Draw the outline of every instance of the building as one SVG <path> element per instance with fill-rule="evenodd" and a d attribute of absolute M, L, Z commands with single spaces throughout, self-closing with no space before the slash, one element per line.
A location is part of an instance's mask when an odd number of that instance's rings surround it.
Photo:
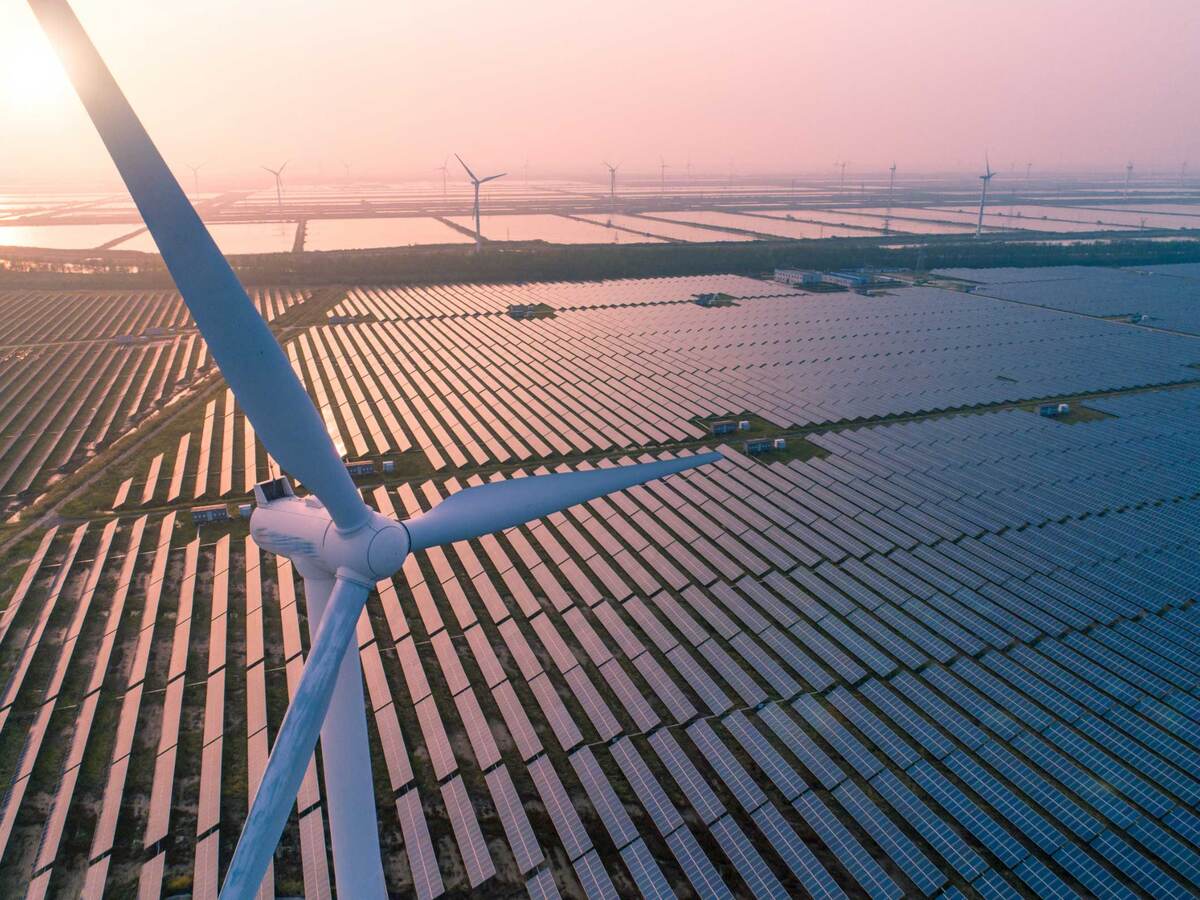
<path fill-rule="evenodd" d="M 811 286 L 822 282 L 822 274 L 816 271 L 787 268 L 776 268 L 774 272 L 774 280 L 781 283 L 792 285 Z"/>
<path fill-rule="evenodd" d="M 507 314 L 514 319 L 520 319 L 533 318 L 536 312 L 536 307 L 528 304 L 510 304 L 507 309 Z"/>
<path fill-rule="evenodd" d="M 368 460 L 355 460 L 346 462 L 346 466 L 347 470 L 351 476 L 361 476 L 374 474 L 376 470 L 374 461 Z"/>
<path fill-rule="evenodd" d="M 737 426 L 733 420 L 721 420 L 714 422 L 711 426 L 710 433 L 714 436 L 732 434 L 737 430 Z"/>
<path fill-rule="evenodd" d="M 873 277 L 870 273 L 862 272 L 834 272 L 821 275 L 822 283 L 832 284 L 851 289 L 866 287 L 873 283 Z"/>
<path fill-rule="evenodd" d="M 1070 413 L 1070 405 L 1067 403 L 1060 403 L 1056 404 L 1043 404 L 1038 408 L 1039 415 L 1046 417 L 1056 417 L 1066 415 Z"/>
<path fill-rule="evenodd" d="M 229 513 L 228 506 L 224 504 L 213 504 L 213 505 L 194 507 L 192 509 L 192 519 L 195 524 L 200 524 L 212 522 L 226 521 L 230 518 Z"/>
<path fill-rule="evenodd" d="M 772 439 L 762 439 L 755 439 L 746 441 L 744 447 L 746 453 L 750 455 L 756 455 L 771 452 L 774 448 Z"/>
<path fill-rule="evenodd" d="M 384 473 L 393 473 L 395 470 L 395 460 L 383 460 L 381 464 L 381 468 Z"/>

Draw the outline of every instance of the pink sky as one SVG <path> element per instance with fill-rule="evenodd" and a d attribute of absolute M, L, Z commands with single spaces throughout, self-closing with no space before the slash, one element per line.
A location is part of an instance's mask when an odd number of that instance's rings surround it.
<path fill-rule="evenodd" d="M 432 178 L 445 153 L 458 151 L 482 169 L 518 171 L 527 155 L 532 177 L 571 172 L 600 178 L 600 158 L 620 158 L 628 170 L 650 173 L 661 155 L 681 169 L 689 155 L 696 171 L 726 172 L 731 158 L 738 172 L 831 172 L 834 160 L 847 159 L 849 171 L 881 171 L 895 158 L 902 172 L 977 169 L 986 147 L 999 170 L 1031 161 L 1041 170 L 1081 168 L 1119 172 L 1131 158 L 1139 171 L 1176 171 L 1185 158 L 1200 173 L 1200 2 L 1176 0 L 1137 3 L 1086 0 L 899 0 L 872 2 L 613 0 L 607 3 L 345 0 L 206 0 L 76 0 L 75 7 L 165 154 L 182 172 L 185 163 L 210 160 L 209 177 L 253 184 L 265 178 L 256 166 L 293 158 L 294 178 L 340 175 L 343 158 L 361 175 Z M 39 60 L 47 50 L 23 1 L 0 4 L 0 184 L 112 182 L 112 170 L 76 100 Z"/>

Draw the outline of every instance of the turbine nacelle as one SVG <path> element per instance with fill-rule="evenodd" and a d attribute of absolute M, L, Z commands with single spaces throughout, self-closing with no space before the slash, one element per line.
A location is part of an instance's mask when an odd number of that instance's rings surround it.
<path fill-rule="evenodd" d="M 363 524 L 350 531 L 339 530 L 320 501 L 316 496 L 296 497 L 287 478 L 279 478 L 255 485 L 256 507 L 250 519 L 251 536 L 260 547 L 290 559 L 304 577 L 348 578 L 370 589 L 378 581 L 389 577 L 399 570 L 408 554 L 411 544 L 407 529 L 400 523 L 372 511 Z"/>

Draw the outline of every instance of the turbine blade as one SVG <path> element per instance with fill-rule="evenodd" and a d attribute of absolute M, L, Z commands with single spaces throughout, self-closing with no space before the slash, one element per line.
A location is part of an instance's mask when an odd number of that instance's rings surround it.
<path fill-rule="evenodd" d="M 721 459 L 721 454 L 712 452 L 690 457 L 590 471 L 552 474 L 512 479 L 468 488 L 452 495 L 427 512 L 402 522 L 409 532 L 412 551 L 480 536 L 505 529 L 616 491 Z"/>
<path fill-rule="evenodd" d="M 501 177 L 503 177 L 508 173 L 501 173 L 492 175 L 479 180 L 480 184 L 495 180 Z"/>
<path fill-rule="evenodd" d="M 455 156 L 458 160 L 470 178 L 473 182 L 477 182 L 478 180 L 472 171 L 456 152 Z"/>
<path fill-rule="evenodd" d="M 319 496 L 339 528 L 357 528 L 369 513 L 336 451 L 319 414 L 280 347 L 170 171 L 66 0 L 30 0 L 30 6 L 60 57 L 77 92 L 118 169 L 160 251 L 162 258 L 237 400 L 273 458 Z"/>
<path fill-rule="evenodd" d="M 253 803 L 246 819 L 220 894 L 224 898 L 253 897 L 258 889 L 296 798 L 329 706 L 343 658 L 350 647 L 356 624 L 368 595 L 368 588 L 355 582 L 339 577 L 335 583 L 309 652 L 298 687 L 282 723 Z"/>

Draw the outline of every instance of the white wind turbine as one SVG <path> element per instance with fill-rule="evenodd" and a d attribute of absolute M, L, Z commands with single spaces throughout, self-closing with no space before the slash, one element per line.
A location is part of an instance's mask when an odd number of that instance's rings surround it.
<path fill-rule="evenodd" d="M 502 177 L 508 173 L 501 173 L 481 178 L 477 177 L 458 154 L 454 154 L 468 175 L 474 187 L 474 203 L 473 207 L 475 231 L 476 250 L 480 249 L 482 242 L 480 207 L 480 185 Z"/>
<path fill-rule="evenodd" d="M 394 574 L 410 552 L 499 531 L 605 494 L 719 459 L 715 452 L 661 462 L 507 480 L 460 490 L 426 513 L 398 522 L 367 508 L 332 443 L 319 414 L 265 322 L 261 318 L 65 0 L 30 0 L 30 5 L 63 62 L 77 92 L 159 248 L 161 256 L 231 390 L 273 459 L 313 492 L 308 498 L 296 497 L 286 476 L 256 485 L 251 532 L 258 545 L 290 559 L 304 579 L 312 639 L 302 676 L 278 733 L 226 875 L 221 897 L 237 900 L 253 897 L 260 887 L 320 734 L 338 895 L 349 900 L 378 900 L 387 896 L 380 855 L 359 658 L 352 638 L 371 587 Z"/>
<path fill-rule="evenodd" d="M 888 192 L 887 213 L 885 218 L 884 231 L 885 235 L 890 232 L 890 222 L 892 214 L 893 202 L 894 179 L 897 166 L 894 160 L 889 170 L 889 185 Z"/>
<path fill-rule="evenodd" d="M 606 161 L 603 163 L 608 170 L 610 177 L 610 206 L 615 211 L 615 201 L 616 174 L 621 163 L 614 165 L 610 164 Z"/>
<path fill-rule="evenodd" d="M 199 185 L 198 172 L 209 163 L 205 162 L 195 166 L 188 164 L 187 167 L 192 173 L 193 177 L 193 196 L 198 196 L 199 192 Z"/>
<path fill-rule="evenodd" d="M 448 163 L 449 155 L 445 156 L 442 166 L 436 167 L 436 170 L 441 172 L 443 185 L 443 200 L 445 200 L 447 195 L 447 181 Z"/>
<path fill-rule="evenodd" d="M 260 167 L 264 170 L 272 174 L 274 178 L 277 197 L 277 206 L 280 213 L 282 213 L 282 174 L 290 160 L 283 163 L 277 170 L 266 166 Z"/>
<path fill-rule="evenodd" d="M 977 225 L 976 237 L 981 236 L 985 206 L 988 188 L 990 181 L 996 174 L 990 167 L 990 163 L 985 153 L 985 173 L 979 177 L 981 181 L 981 194 Z"/>

